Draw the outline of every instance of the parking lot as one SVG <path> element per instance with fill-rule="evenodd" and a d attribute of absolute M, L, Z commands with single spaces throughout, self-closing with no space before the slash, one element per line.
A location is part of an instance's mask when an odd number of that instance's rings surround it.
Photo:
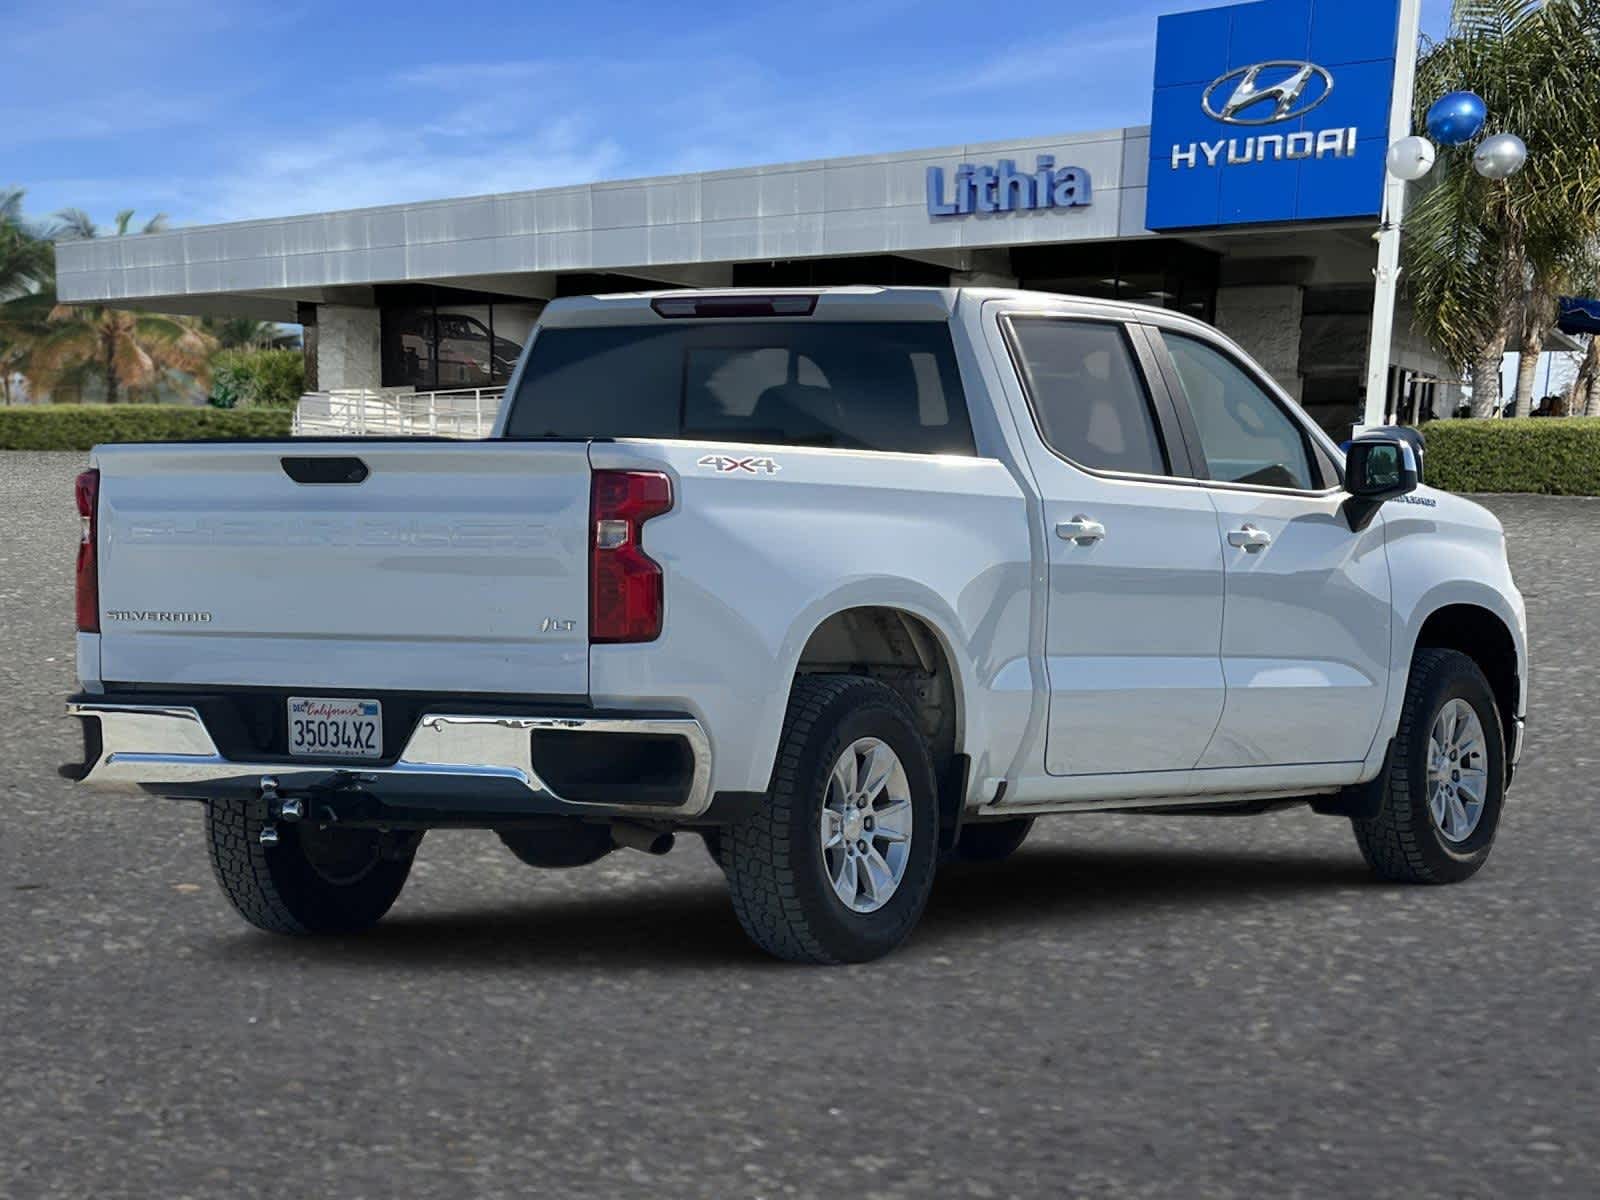
<path fill-rule="evenodd" d="M 1011 863 L 945 871 L 912 943 L 877 965 L 800 969 L 765 960 L 740 933 L 717 870 L 692 837 L 661 861 L 624 851 L 580 871 L 540 872 L 520 865 L 490 833 L 431 833 L 395 911 L 364 938 L 291 942 L 247 929 L 214 890 L 195 806 L 76 791 L 54 773 L 77 749 L 60 701 L 73 688 L 71 567 L 78 527 L 70 486 L 84 456 L 0 453 L 0 991 L 0 1197 L 87 1196 L 1057 1196 L 1587 1196 L 1600 1195 L 1600 737 L 1600 500 L 1493 497 L 1528 606 L 1535 669 L 1527 750 L 1490 864 L 1469 884 L 1433 890 L 1372 883 L 1344 822 L 1296 810 L 1256 819 L 1090 816 L 1044 822 Z"/>

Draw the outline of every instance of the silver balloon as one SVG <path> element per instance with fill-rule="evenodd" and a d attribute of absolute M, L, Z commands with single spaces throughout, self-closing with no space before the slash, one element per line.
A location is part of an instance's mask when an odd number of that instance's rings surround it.
<path fill-rule="evenodd" d="M 1473 158 L 1473 168 L 1483 177 L 1496 180 L 1503 180 L 1519 171 L 1526 162 L 1527 150 L 1524 141 L 1514 134 L 1502 133 L 1485 138 L 1476 148 Z"/>
<path fill-rule="evenodd" d="M 1388 149 L 1386 156 L 1386 165 L 1390 174 L 1403 181 L 1412 182 L 1419 180 L 1428 174 L 1435 162 L 1435 148 L 1429 140 L 1420 136 L 1412 135 L 1397 140 Z"/>

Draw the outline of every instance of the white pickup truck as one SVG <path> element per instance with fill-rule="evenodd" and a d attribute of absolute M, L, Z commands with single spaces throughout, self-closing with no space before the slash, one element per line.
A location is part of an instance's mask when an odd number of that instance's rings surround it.
<path fill-rule="evenodd" d="M 678 292 L 555 301 L 521 357 L 493 438 L 484 441 L 348 440 L 104 446 L 79 481 L 78 662 L 84 754 L 68 777 L 204 803 L 211 858 L 225 895 L 251 924 L 282 933 L 348 932 L 376 922 L 397 898 L 426 829 L 486 827 L 534 867 L 581 866 L 621 846 L 663 853 L 678 830 L 699 833 L 726 875 L 742 926 L 771 954 L 809 962 L 865 961 L 899 945 L 920 917 L 940 862 L 1004 858 L 1039 815 L 1103 811 L 1233 814 L 1298 803 L 1351 819 L 1362 854 L 1384 879 L 1441 883 L 1468 878 L 1487 858 L 1522 738 L 1527 672 L 1524 614 L 1496 519 L 1468 500 L 1420 486 L 1421 441 L 1407 431 L 1373 431 L 1342 453 L 1238 347 L 1201 322 L 1175 312 L 1017 291 L 845 288 L 778 292 Z"/>

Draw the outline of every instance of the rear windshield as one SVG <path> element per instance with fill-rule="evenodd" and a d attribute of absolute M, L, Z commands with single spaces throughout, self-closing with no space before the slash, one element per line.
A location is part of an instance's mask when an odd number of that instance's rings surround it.
<path fill-rule="evenodd" d="M 544 329 L 538 333 L 510 409 L 507 438 L 670 438 L 942 454 L 974 454 L 973 440 L 948 326 L 942 323 L 716 322 Z"/>

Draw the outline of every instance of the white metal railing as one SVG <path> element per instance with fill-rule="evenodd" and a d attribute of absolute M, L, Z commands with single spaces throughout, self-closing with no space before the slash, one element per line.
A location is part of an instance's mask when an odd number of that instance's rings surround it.
<path fill-rule="evenodd" d="M 423 392 L 386 389 L 339 389 L 304 394 L 293 413 L 292 434 L 297 437 L 341 436 L 395 437 L 400 436 L 436 436 L 464 439 L 485 438 L 493 428 L 504 393 L 503 387 Z"/>

